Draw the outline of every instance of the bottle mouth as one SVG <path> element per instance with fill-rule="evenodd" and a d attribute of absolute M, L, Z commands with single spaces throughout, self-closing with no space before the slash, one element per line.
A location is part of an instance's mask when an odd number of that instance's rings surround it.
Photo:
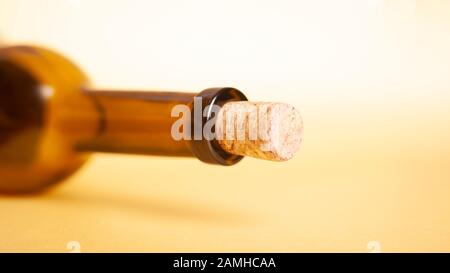
<path fill-rule="evenodd" d="M 200 160 L 206 163 L 228 166 L 236 164 L 243 159 L 243 156 L 230 153 L 222 149 L 222 148 L 215 137 L 209 138 L 201 137 L 197 140 L 194 134 L 196 130 L 202 132 L 205 125 L 215 117 L 213 115 L 214 111 L 209 111 L 215 107 L 221 107 L 228 102 L 237 101 L 248 101 L 247 97 L 240 91 L 234 88 L 228 87 L 217 87 L 215 88 L 208 88 L 199 93 L 196 97 L 201 99 L 201 114 L 200 118 L 195 115 L 195 109 L 191 110 L 192 115 L 191 122 L 191 128 L 195 128 L 192 132 L 191 149 L 194 155 Z M 213 124 L 212 132 L 215 130 L 215 125 Z M 195 106 L 193 102 L 191 108 Z M 203 113 L 207 113 L 204 116 Z M 205 109 L 210 109 L 206 111 Z"/>

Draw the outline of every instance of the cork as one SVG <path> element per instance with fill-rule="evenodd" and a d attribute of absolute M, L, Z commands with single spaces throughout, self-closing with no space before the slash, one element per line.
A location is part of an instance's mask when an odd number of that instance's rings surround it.
<path fill-rule="evenodd" d="M 217 141 L 222 149 L 228 153 L 268 160 L 277 161 L 285 161 L 291 159 L 298 150 L 303 136 L 303 122 L 299 112 L 289 104 L 268 102 L 256 102 L 241 101 L 237 102 L 229 102 L 223 105 L 218 113 L 215 124 L 215 129 Z"/>

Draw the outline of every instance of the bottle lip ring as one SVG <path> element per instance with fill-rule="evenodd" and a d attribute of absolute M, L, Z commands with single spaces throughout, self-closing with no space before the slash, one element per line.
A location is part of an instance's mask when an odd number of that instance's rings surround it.
<path fill-rule="evenodd" d="M 227 166 L 236 164 L 243 159 L 243 156 L 228 153 L 221 148 L 216 139 L 208 140 L 203 137 L 201 140 L 192 139 L 190 142 L 192 151 L 198 159 L 206 163 L 222 165 Z M 236 101 L 248 101 L 247 97 L 239 90 L 231 87 L 217 87 L 205 89 L 195 96 L 202 98 L 202 110 L 209 106 L 210 107 L 214 105 L 221 107 L 227 102 Z M 202 128 L 212 117 L 212 112 L 208 112 L 207 116 L 202 118 Z M 194 116 L 191 117 L 191 128 L 194 128 Z M 194 111 L 191 112 L 193 116 Z"/>

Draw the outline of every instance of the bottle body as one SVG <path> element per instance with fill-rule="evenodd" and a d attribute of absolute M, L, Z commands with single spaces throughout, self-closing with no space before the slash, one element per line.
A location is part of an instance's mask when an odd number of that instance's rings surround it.
<path fill-rule="evenodd" d="M 83 120 L 76 117 L 77 113 L 86 113 L 93 110 L 93 105 L 79 93 L 80 86 L 88 85 L 87 77 L 68 60 L 53 52 L 41 48 L 20 46 L 0 49 L 0 177 L 0 192 L 7 193 L 15 193 L 32 192 L 42 189 L 63 179 L 78 169 L 89 157 L 89 153 L 81 153 L 73 149 L 73 143 L 75 136 L 66 135 L 65 130 L 67 126 L 66 116 L 73 120 L 80 120 L 70 126 L 75 126 Z M 89 128 L 89 122 L 82 126 L 85 132 L 92 131 L 96 128 Z M 72 111 L 70 107 L 76 107 L 77 111 Z M 70 105 L 76 101 L 76 105 Z"/>

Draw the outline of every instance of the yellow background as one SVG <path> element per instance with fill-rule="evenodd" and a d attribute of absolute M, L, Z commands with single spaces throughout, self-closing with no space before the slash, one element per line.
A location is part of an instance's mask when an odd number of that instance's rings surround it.
<path fill-rule="evenodd" d="M 96 87 L 198 91 L 211 86 L 233 86 L 243 91 L 253 100 L 289 102 L 296 106 L 304 116 L 305 136 L 300 152 L 294 159 L 285 163 L 273 163 L 248 158 L 234 167 L 209 166 L 192 159 L 97 154 L 81 171 L 44 196 L 0 197 L 0 251 L 48 251 L 67 252 L 67 242 L 78 241 L 82 251 L 140 251 L 151 252 L 196 251 L 271 252 L 340 251 L 369 252 L 373 243 L 382 251 L 450 251 L 450 0 L 361 0 L 225 1 L 39 0 L 0 0 L 0 41 L 3 45 L 22 44 L 37 44 L 53 48 L 74 60 L 88 73 Z"/>

